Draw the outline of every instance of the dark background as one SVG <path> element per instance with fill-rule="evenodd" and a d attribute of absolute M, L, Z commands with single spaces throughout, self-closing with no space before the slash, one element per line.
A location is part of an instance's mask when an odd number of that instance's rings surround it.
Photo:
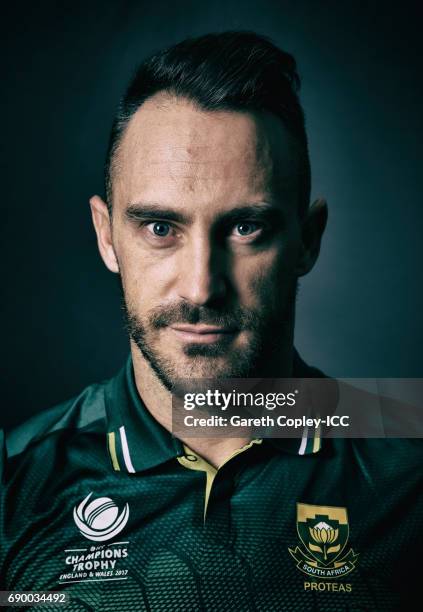
<path fill-rule="evenodd" d="M 330 207 L 330 219 L 318 265 L 301 283 L 295 343 L 305 359 L 337 377 L 423 377 L 422 359 L 422 209 L 421 186 L 422 63 L 420 21 L 416 3 L 358 2 L 279 1 L 161 2 L 95 0 L 91 2 L 62 2 L 18 3 L 2 15 L 1 177 L 3 302 L 3 355 L 0 424 L 9 426 L 80 391 L 85 385 L 112 375 L 123 361 L 129 347 L 122 329 L 117 281 L 104 267 L 97 252 L 88 206 L 89 195 L 102 192 L 102 167 L 113 111 L 134 68 L 146 54 L 185 37 L 215 30 L 252 29 L 267 35 L 297 58 L 303 82 L 302 101 L 306 111 L 313 176 L 313 196 L 326 196 Z"/>

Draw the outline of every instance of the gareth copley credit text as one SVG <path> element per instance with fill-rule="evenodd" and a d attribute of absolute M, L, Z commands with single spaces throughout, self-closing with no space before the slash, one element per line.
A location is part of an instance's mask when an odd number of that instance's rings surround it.
<path fill-rule="evenodd" d="M 350 427 L 349 416 L 345 415 L 334 415 L 323 418 L 313 418 L 304 416 L 295 418 L 290 418 L 285 415 L 281 415 L 275 419 L 269 415 L 258 417 L 247 418 L 234 415 L 229 418 L 221 416 L 213 416 L 196 418 L 192 415 L 188 415 L 184 417 L 184 426 L 189 427 L 286 427 L 295 429 L 308 427 L 317 429 L 322 426 L 331 427 Z"/>

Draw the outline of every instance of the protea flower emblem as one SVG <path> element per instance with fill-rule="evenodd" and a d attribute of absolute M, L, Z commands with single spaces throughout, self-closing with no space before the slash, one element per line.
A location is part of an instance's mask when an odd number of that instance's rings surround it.
<path fill-rule="evenodd" d="M 332 547 L 330 545 L 338 539 L 339 530 L 333 528 L 325 522 L 321 521 L 312 528 L 309 528 L 310 535 L 315 542 L 322 545 L 321 547 L 317 546 L 317 547 L 310 543 L 309 546 L 310 549 L 323 554 L 325 560 L 327 560 L 327 553 L 329 552 L 333 553 L 339 551 L 340 545 Z"/>
<path fill-rule="evenodd" d="M 358 556 L 351 547 L 348 551 L 346 547 L 349 537 L 349 525 L 347 509 L 342 507 L 313 505 L 302 503 L 297 503 L 297 532 L 303 548 L 298 545 L 295 549 L 289 548 L 289 552 L 296 562 L 298 569 L 311 577 L 316 577 L 316 567 L 319 571 L 318 576 L 322 578 L 336 578 L 347 575 L 355 569 Z"/>

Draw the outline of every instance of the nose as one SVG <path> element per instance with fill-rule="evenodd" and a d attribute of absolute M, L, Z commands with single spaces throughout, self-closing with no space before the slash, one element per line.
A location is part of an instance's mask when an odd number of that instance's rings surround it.
<path fill-rule="evenodd" d="M 197 306 L 205 306 L 223 298 L 227 291 L 227 283 L 225 277 L 225 254 L 218 244 L 213 245 L 211 239 L 207 237 L 198 237 L 183 249 L 178 267 L 178 291 L 179 297 Z"/>

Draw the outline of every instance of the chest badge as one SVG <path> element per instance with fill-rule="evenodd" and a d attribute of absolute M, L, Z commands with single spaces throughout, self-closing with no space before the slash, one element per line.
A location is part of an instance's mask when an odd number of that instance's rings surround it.
<path fill-rule="evenodd" d="M 344 576 L 354 570 L 359 555 L 355 553 L 352 548 L 346 549 L 349 537 L 349 526 L 346 508 L 329 506 L 319 506 L 297 503 L 297 532 L 302 546 L 298 546 L 294 549 L 288 548 L 290 553 L 297 563 L 297 568 L 311 577 L 332 579 Z"/>
<path fill-rule="evenodd" d="M 74 509 L 73 516 L 76 525 L 82 535 L 91 540 L 100 542 L 108 540 L 114 537 L 123 530 L 128 520 L 129 514 L 128 502 L 120 513 L 118 507 L 112 499 L 107 497 L 102 497 L 91 500 L 92 492 L 78 505 Z"/>

